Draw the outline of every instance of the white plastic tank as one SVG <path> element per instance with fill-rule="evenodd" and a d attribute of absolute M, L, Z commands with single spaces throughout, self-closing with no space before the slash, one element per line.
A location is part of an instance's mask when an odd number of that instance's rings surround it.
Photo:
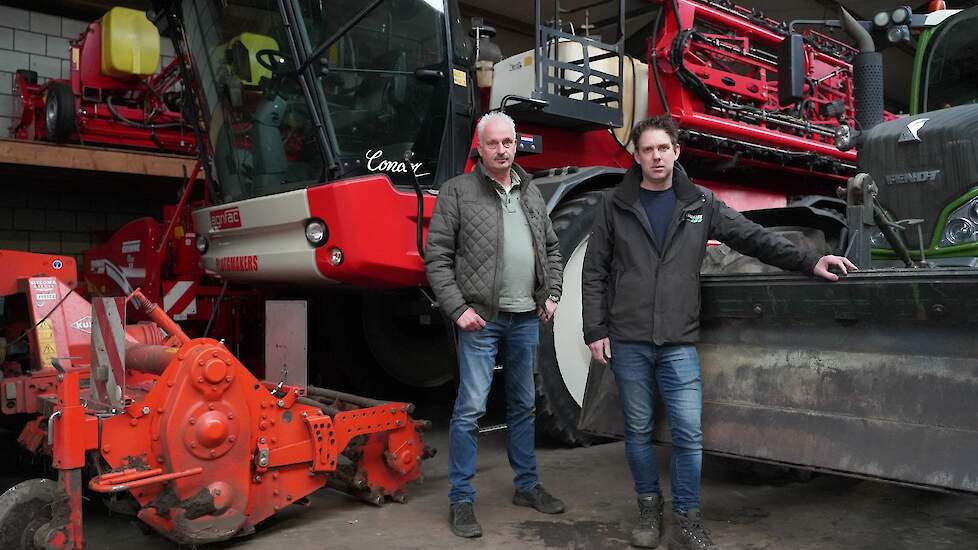
<path fill-rule="evenodd" d="M 632 128 L 635 123 L 647 117 L 648 112 L 649 65 L 626 55 L 623 60 L 623 127 L 613 131 L 617 140 L 632 151 L 632 147 L 628 142 Z M 490 98 L 490 108 L 494 109 L 499 107 L 503 98 L 508 95 L 531 97 L 534 90 L 534 53 L 532 49 L 504 59 L 495 65 L 493 83 Z M 556 45 L 558 61 L 577 62 L 583 58 L 583 45 L 578 42 L 563 40 Z M 617 76 L 618 70 L 617 58 L 610 57 L 590 64 L 592 69 Z M 602 55 L 607 50 L 589 46 L 588 55 L 592 58 Z M 564 78 L 571 80 L 583 76 L 570 70 L 565 70 Z M 584 100 L 584 92 L 569 96 L 573 99 Z M 592 74 L 590 83 L 595 83 L 600 80 Z"/>

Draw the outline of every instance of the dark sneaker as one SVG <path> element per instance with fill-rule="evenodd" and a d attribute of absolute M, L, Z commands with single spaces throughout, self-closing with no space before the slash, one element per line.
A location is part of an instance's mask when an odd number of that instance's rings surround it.
<path fill-rule="evenodd" d="M 557 514 L 565 512 L 565 506 L 562 501 L 554 497 L 539 484 L 526 491 L 516 490 L 513 499 L 515 505 L 531 507 L 542 513 L 549 514 Z"/>
<path fill-rule="evenodd" d="M 638 523 L 632 531 L 630 543 L 632 547 L 643 548 L 656 548 L 660 542 L 661 527 L 663 519 L 663 500 L 661 495 L 638 497 L 639 518 Z"/>
<path fill-rule="evenodd" d="M 686 515 L 675 513 L 677 524 L 672 528 L 668 546 L 669 550 L 721 550 L 712 540 L 709 532 L 704 524 L 700 510 L 695 508 L 689 510 Z"/>
<path fill-rule="evenodd" d="M 450 522 L 452 532 L 457 536 L 465 538 L 475 538 L 483 536 L 481 527 L 477 521 L 474 511 L 474 505 L 470 502 L 461 502 L 451 504 L 450 509 Z"/>

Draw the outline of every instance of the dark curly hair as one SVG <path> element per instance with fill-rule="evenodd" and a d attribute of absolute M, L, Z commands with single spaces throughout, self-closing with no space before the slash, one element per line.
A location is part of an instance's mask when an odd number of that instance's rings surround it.
<path fill-rule="evenodd" d="M 670 115 L 665 114 L 646 119 L 639 122 L 634 126 L 631 135 L 631 140 L 633 145 L 637 150 L 639 139 L 644 132 L 651 129 L 657 129 L 666 132 L 670 139 L 673 145 L 677 145 L 679 136 L 678 128 Z"/>

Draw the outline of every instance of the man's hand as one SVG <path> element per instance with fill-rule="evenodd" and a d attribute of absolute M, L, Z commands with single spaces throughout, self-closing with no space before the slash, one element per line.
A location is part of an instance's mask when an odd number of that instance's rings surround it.
<path fill-rule="evenodd" d="M 588 344 L 593 359 L 603 365 L 607 365 L 608 361 L 611 357 L 610 341 L 607 337 Z"/>
<path fill-rule="evenodd" d="M 549 297 L 543 306 L 538 307 L 538 316 L 540 321 L 544 323 L 549 323 L 553 318 L 558 305 L 559 304 L 553 302 Z"/>
<path fill-rule="evenodd" d="M 813 274 L 818 277 L 831 281 L 836 281 L 840 278 L 835 274 L 829 271 L 829 268 L 834 267 L 844 274 L 848 274 L 848 270 L 857 270 L 858 268 L 850 261 L 847 258 L 833 255 L 825 255 L 819 259 L 813 270 Z"/>
<path fill-rule="evenodd" d="M 472 332 L 480 330 L 486 326 L 485 320 L 471 307 L 468 307 L 456 321 L 456 325 L 463 331 Z"/>

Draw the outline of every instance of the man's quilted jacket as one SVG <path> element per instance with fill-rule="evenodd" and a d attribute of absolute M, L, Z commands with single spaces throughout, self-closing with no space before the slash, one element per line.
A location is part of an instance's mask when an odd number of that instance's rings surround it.
<path fill-rule="evenodd" d="M 492 181 L 478 163 L 472 172 L 458 176 L 446 182 L 440 191 L 429 230 L 425 254 L 425 264 L 427 277 L 442 311 L 454 321 L 470 306 L 485 320 L 492 320 L 498 312 L 499 293 L 502 282 L 502 205 Z M 529 175 L 514 163 L 513 168 L 521 179 L 520 202 L 530 227 L 533 240 L 536 278 L 533 298 L 539 307 L 552 295 L 559 298 L 561 291 L 562 263 L 557 236 L 552 228 L 545 201 Z"/>

